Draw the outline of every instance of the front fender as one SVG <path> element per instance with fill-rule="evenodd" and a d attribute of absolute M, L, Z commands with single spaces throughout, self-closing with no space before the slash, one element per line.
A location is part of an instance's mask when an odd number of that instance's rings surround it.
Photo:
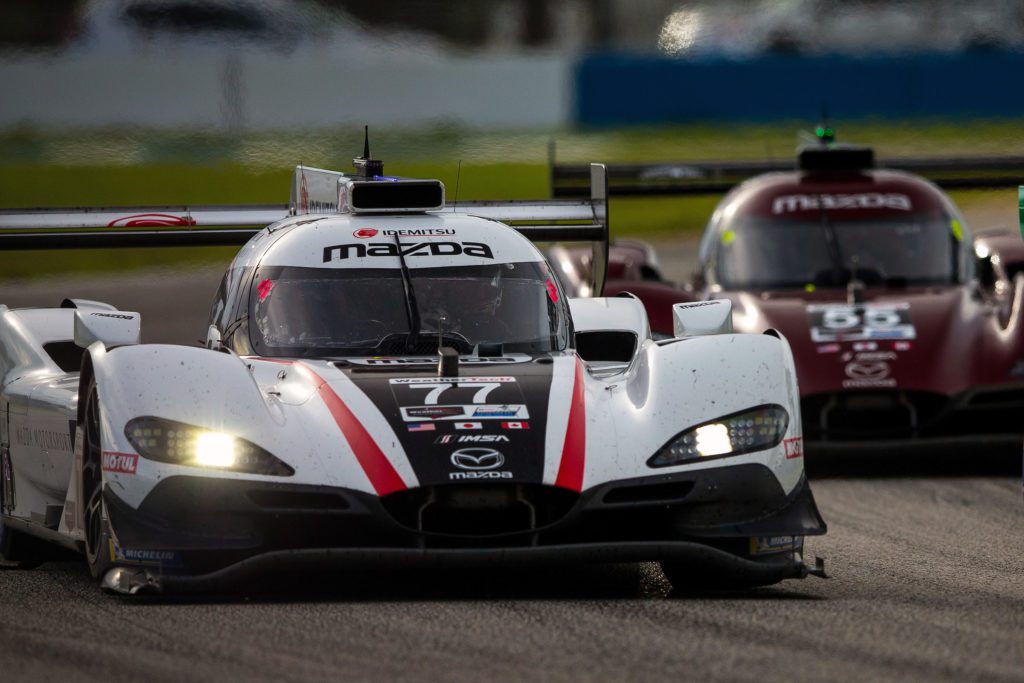
<path fill-rule="evenodd" d="M 150 416 L 173 420 L 213 431 L 223 432 L 248 440 L 289 462 L 299 472 L 292 460 L 297 454 L 306 465 L 303 479 L 318 474 L 310 471 L 309 446 L 298 415 L 286 416 L 284 407 L 261 390 L 245 362 L 237 356 L 200 348 L 155 344 L 119 347 L 105 351 L 96 344 L 89 350 L 101 408 L 101 442 L 104 453 L 119 453 L 129 456 L 119 460 L 120 466 L 104 471 L 105 482 L 117 489 L 117 495 L 135 507 L 160 479 L 178 474 L 203 475 L 231 478 L 268 478 L 154 462 L 139 457 L 125 435 L 125 424 L 135 417 Z"/>
<path fill-rule="evenodd" d="M 787 341 L 778 334 L 726 334 L 703 337 L 694 337 L 646 347 L 638 360 L 635 371 L 625 386 L 605 392 L 614 404 L 611 409 L 620 446 L 620 456 L 636 469 L 633 476 L 667 474 L 680 471 L 754 463 L 769 466 L 787 493 L 797 485 L 803 472 L 803 458 L 793 456 L 792 447 L 788 457 L 783 443 L 772 449 L 738 456 L 693 462 L 678 466 L 654 469 L 647 467 L 646 461 L 681 432 L 706 422 L 764 404 L 778 404 L 786 409 L 790 417 L 785 439 L 802 439 L 798 384 L 792 354 Z"/>

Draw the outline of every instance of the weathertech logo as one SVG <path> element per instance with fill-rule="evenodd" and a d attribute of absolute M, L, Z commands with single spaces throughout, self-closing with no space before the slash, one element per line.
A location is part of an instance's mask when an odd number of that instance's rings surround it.
<path fill-rule="evenodd" d="M 102 467 L 103 471 L 107 472 L 127 474 L 135 474 L 137 469 L 138 455 L 129 453 L 107 452 L 102 452 Z"/>
<path fill-rule="evenodd" d="M 856 194 L 788 195 L 774 198 L 771 213 L 776 214 L 824 209 L 828 210 L 839 209 L 883 209 L 909 211 L 912 209 L 910 198 L 905 194 L 862 193 Z"/>

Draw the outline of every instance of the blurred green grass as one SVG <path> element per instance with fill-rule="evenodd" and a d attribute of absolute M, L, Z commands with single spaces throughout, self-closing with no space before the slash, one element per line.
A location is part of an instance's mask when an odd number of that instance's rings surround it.
<path fill-rule="evenodd" d="M 361 151 L 361 131 L 239 134 L 182 131 L 166 133 L 129 129 L 51 133 L 25 127 L 0 131 L 0 208 L 287 203 L 291 170 L 298 163 L 342 170 L 350 168 L 351 157 Z M 445 126 L 416 130 L 392 130 L 373 134 L 373 156 L 384 159 L 388 174 L 438 178 L 445 182 L 449 198 L 472 199 L 533 199 L 549 197 L 548 162 L 550 140 L 557 140 L 556 155 L 560 162 L 610 162 L 726 159 L 791 158 L 800 132 L 810 127 L 806 121 L 768 125 L 707 125 L 548 132 L 474 131 Z M 1024 140 L 1018 120 L 955 123 L 936 121 L 892 123 L 872 121 L 850 122 L 839 127 L 840 139 L 873 143 L 879 155 L 1024 154 Z M 52 251 L 0 253 L 0 278 L 42 277 L 68 273 L 120 271 L 155 265 L 227 263 L 234 251 L 229 248 Z M 610 210 L 613 236 L 652 238 L 698 233 L 720 197 L 613 199 Z M 992 193 L 960 193 L 954 197 L 961 202 L 991 201 Z"/>

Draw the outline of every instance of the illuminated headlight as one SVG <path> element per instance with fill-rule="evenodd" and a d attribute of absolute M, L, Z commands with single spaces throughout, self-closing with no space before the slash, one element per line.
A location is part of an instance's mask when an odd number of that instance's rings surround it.
<path fill-rule="evenodd" d="M 705 458 L 738 455 L 775 447 L 782 441 L 788 426 L 788 412 L 780 405 L 765 405 L 694 427 L 676 436 L 657 452 L 647 463 L 649 467 L 667 467 Z"/>
<path fill-rule="evenodd" d="M 140 417 L 132 420 L 126 425 L 125 434 L 131 444 L 142 457 L 156 461 L 188 466 L 274 476 L 290 476 L 295 473 L 292 468 L 265 450 L 247 441 L 225 433 L 213 431 L 173 421 L 151 417 Z"/>

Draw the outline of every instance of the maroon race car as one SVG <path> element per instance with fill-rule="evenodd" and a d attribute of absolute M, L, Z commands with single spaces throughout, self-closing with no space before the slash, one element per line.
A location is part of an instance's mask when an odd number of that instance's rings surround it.
<path fill-rule="evenodd" d="M 732 299 L 736 331 L 759 332 L 772 327 L 782 332 L 793 347 L 800 384 L 805 437 L 827 451 L 874 440 L 910 448 L 971 443 L 1020 446 L 1024 423 L 1024 332 L 1021 318 L 1024 287 L 1024 245 L 1018 235 L 989 235 L 974 239 L 957 207 L 939 187 L 914 174 L 874 168 L 872 150 L 864 147 L 825 145 L 802 149 L 796 170 L 761 174 L 734 187 L 720 202 L 704 232 L 699 251 L 700 272 L 684 287 L 663 281 L 650 251 L 641 243 L 620 244 L 611 248 L 605 296 L 630 292 L 645 302 L 654 333 L 672 336 L 672 303 L 710 298 Z M 584 281 L 587 264 L 582 251 L 555 251 L 550 255 L 566 278 Z"/>

